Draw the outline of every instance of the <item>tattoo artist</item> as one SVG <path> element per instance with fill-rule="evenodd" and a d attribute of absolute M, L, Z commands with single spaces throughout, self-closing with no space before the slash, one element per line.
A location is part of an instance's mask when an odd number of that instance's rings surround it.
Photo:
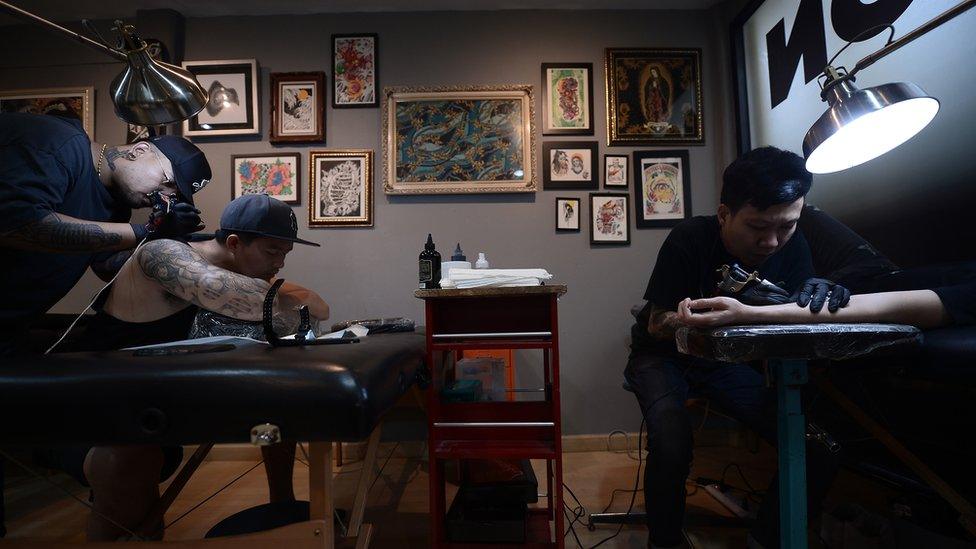
<path fill-rule="evenodd" d="M 0 314 L 0 357 L 32 351 L 27 334 L 28 326 L 68 293 L 89 267 L 104 280 L 110 279 L 141 240 L 160 237 L 179 238 L 203 228 L 198 211 L 192 204 L 192 195 L 208 183 L 212 172 L 203 152 L 185 139 L 173 136 L 160 136 L 128 145 L 92 144 L 79 121 L 65 116 L 18 113 L 4 113 L 0 115 L 0 266 L 0 287 L 3 293 Z M 149 194 L 158 191 L 181 199 L 156 223 L 128 223 L 132 210 L 153 205 Z"/>

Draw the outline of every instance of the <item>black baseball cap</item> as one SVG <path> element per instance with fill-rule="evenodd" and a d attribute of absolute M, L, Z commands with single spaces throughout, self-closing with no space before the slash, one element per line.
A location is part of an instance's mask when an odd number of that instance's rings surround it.
<path fill-rule="evenodd" d="M 170 161 L 172 166 L 175 182 L 184 199 L 193 204 L 193 194 L 204 188 L 210 181 L 212 174 L 210 166 L 203 152 L 189 141 L 181 137 L 169 135 L 163 135 L 149 138 L 145 140 L 158 148 Z"/>
<path fill-rule="evenodd" d="M 230 202 L 225 208 L 220 218 L 220 229 L 225 232 L 236 233 L 246 233 L 294 242 L 307 245 L 319 247 L 319 244 L 301 239 L 297 237 L 298 224 L 297 219 L 292 208 L 283 202 L 264 194 L 251 194 L 239 197 Z"/>

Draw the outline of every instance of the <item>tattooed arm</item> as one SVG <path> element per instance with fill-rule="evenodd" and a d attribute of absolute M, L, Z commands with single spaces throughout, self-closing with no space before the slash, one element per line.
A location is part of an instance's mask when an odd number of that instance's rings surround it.
<path fill-rule="evenodd" d="M 655 306 L 652 306 L 649 317 L 648 324 L 648 333 L 653 337 L 659 339 L 673 339 L 676 331 L 678 327 L 682 326 L 677 311 L 672 311 Z"/>
<path fill-rule="evenodd" d="M 127 223 L 109 223 L 84 220 L 53 212 L 45 217 L 0 234 L 0 247 L 57 253 L 85 253 L 126 249 L 134 247 L 137 242 L 132 226 Z"/>
<path fill-rule="evenodd" d="M 170 240 L 162 239 L 147 243 L 139 251 L 137 259 L 142 272 L 157 283 L 170 294 L 208 310 L 241 320 L 255 321 L 262 320 L 263 303 L 270 286 L 268 282 L 229 271 L 212 265 L 188 245 Z M 299 317 L 293 300 L 279 298 L 275 300 L 274 311 L 277 320 L 293 330 L 298 325 Z"/>

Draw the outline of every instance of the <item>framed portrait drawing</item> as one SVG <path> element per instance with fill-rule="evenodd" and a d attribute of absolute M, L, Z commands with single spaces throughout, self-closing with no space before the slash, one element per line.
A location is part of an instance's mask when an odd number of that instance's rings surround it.
<path fill-rule="evenodd" d="M 637 228 L 647 228 L 670 227 L 691 216 L 689 155 L 687 150 L 667 150 L 663 151 L 634 151 L 634 187 L 636 222 Z"/>
<path fill-rule="evenodd" d="M 95 140 L 94 127 L 94 86 L 86 87 L 72 87 L 0 91 L 0 112 L 20 112 L 40 114 L 52 114 L 72 117 L 81 121 L 84 129 L 91 140 Z"/>
<path fill-rule="evenodd" d="M 613 187 L 625 188 L 628 184 L 629 164 L 629 155 L 608 154 L 604 154 L 604 186 L 608 188 Z"/>
<path fill-rule="evenodd" d="M 301 161 L 299 153 L 288 153 L 276 154 L 267 154 L 231 155 L 232 179 L 232 199 L 248 194 L 265 194 L 290 204 L 299 204 L 301 195 Z"/>
<path fill-rule="evenodd" d="M 372 168 L 373 151 L 366 149 L 310 151 L 309 172 L 310 188 L 308 210 L 310 227 L 371 227 L 373 223 Z"/>
<path fill-rule="evenodd" d="M 542 81 L 543 135 L 594 135 L 593 117 L 592 78 L 593 68 L 592 63 L 542 63 Z"/>
<path fill-rule="evenodd" d="M 607 106 L 607 132 L 609 146 L 652 145 L 675 143 L 704 144 L 701 72 L 701 49 L 606 48 Z"/>
<path fill-rule="evenodd" d="M 332 63 L 333 85 L 332 104 L 333 108 L 377 107 L 379 103 L 378 70 L 378 34 L 333 34 L 332 39 Z"/>
<path fill-rule="evenodd" d="M 259 133 L 258 99 L 258 79 L 257 64 L 254 59 L 239 60 L 189 61 L 182 62 L 183 68 L 194 74 L 204 89 L 208 91 L 209 101 L 201 112 L 183 122 L 183 136 L 208 136 L 247 135 Z"/>
<path fill-rule="evenodd" d="M 543 162 L 542 166 L 544 189 L 599 189 L 599 174 L 596 169 L 596 160 L 598 156 L 598 143 L 594 141 L 555 141 L 543 143 Z"/>
<path fill-rule="evenodd" d="M 624 193 L 590 193 L 590 244 L 630 245 L 628 195 Z"/>
<path fill-rule="evenodd" d="M 555 203 L 556 232 L 580 232 L 580 209 L 581 201 L 579 198 L 567 197 L 557 197 Z"/>
<path fill-rule="evenodd" d="M 389 194 L 504 193 L 535 192 L 537 188 L 535 166 L 534 113 L 532 87 L 524 85 L 489 87 L 409 88 L 385 88 L 383 108 L 384 130 L 383 151 L 385 159 L 384 191 Z"/>
<path fill-rule="evenodd" d="M 269 140 L 271 144 L 288 143 L 313 143 L 325 141 L 325 72 L 313 72 L 271 73 L 271 128 Z"/>

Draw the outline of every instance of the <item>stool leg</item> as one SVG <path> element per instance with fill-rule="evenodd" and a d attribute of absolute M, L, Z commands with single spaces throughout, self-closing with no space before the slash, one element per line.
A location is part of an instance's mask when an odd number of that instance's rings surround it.
<path fill-rule="evenodd" d="M 783 549 L 807 549 L 807 507 L 806 484 L 805 435 L 805 420 L 802 409 L 801 398 L 801 388 L 807 381 L 807 362 L 803 360 L 770 360 L 768 364 L 772 369 L 777 383 L 778 403 L 778 446 L 780 513 L 780 542 Z"/>

